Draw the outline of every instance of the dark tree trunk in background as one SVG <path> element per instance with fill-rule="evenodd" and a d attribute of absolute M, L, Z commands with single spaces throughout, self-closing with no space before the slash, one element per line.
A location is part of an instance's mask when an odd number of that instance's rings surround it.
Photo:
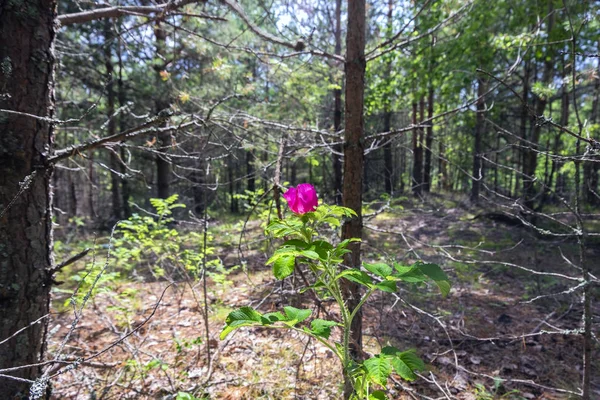
<path fill-rule="evenodd" d="M 433 122 L 432 120 L 434 108 L 434 90 L 432 85 L 429 89 L 428 96 L 427 117 L 429 120 L 426 130 L 425 149 L 424 176 L 423 178 L 424 182 L 424 191 L 429 194 L 431 187 L 432 153 L 433 137 Z"/>
<path fill-rule="evenodd" d="M 112 22 L 107 18 L 104 22 L 104 35 L 105 39 L 104 48 L 105 65 L 107 78 L 106 92 L 107 100 L 107 116 L 108 120 L 107 135 L 112 137 L 116 132 L 115 107 L 116 98 L 114 87 L 114 68 L 112 62 L 112 49 L 113 44 Z M 120 166 L 116 150 L 110 150 L 109 161 L 111 180 L 112 220 L 120 220 L 122 216 L 120 189 L 120 176 L 116 173 L 120 170 Z"/>
<path fill-rule="evenodd" d="M 345 66 L 346 77 L 345 108 L 344 176 L 343 181 L 343 205 L 357 212 L 357 217 L 348 220 L 343 224 L 342 233 L 342 239 L 362 238 L 362 196 L 364 156 L 364 117 L 363 113 L 364 103 L 364 84 L 366 63 L 365 56 L 365 23 L 366 15 L 365 0 L 348 0 L 348 24 L 346 40 L 347 52 Z M 351 326 L 351 349 L 352 357 L 359 358 L 362 350 L 362 312 L 358 312 Z M 360 285 L 349 281 L 344 281 L 344 295 L 350 310 L 354 309 L 360 300 Z M 353 242 L 348 247 L 352 252 L 346 255 L 344 261 L 347 266 L 359 269 L 361 265 L 360 242 Z M 352 389 L 348 376 L 345 375 L 344 398 L 349 399 Z"/>
<path fill-rule="evenodd" d="M 228 163 L 227 167 L 228 179 L 228 184 L 230 199 L 230 211 L 233 213 L 239 213 L 238 199 L 235 197 L 236 193 L 236 187 L 235 176 L 234 171 L 238 170 L 236 159 L 231 153 L 228 156 Z"/>
<path fill-rule="evenodd" d="M 25 116 L 0 113 L 0 341 L 9 337 L 22 328 L 31 327 L 0 345 L 0 367 L 5 368 L 39 363 L 44 356 L 47 320 L 31 325 L 35 321 L 49 313 L 50 279 L 48 270 L 52 265 L 52 194 L 50 186 L 52 170 L 43 167 L 52 143 L 52 127 L 45 121 Z M 31 0 L 26 3 L 28 12 L 15 2 L 0 2 L 0 59 L 4 66 L 0 70 L 0 108 L 53 118 L 53 70 L 54 62 L 53 47 L 56 5 L 56 0 Z M 0 399 L 26 398 L 29 388 L 29 384 L 0 377 Z M 36 366 L 6 373 L 13 376 L 33 380 L 40 376 L 41 368 Z M 6 207 L 12 202 L 11 208 L 6 212 Z"/>
<path fill-rule="evenodd" d="M 542 125 L 534 121 L 532 122 L 531 135 L 528 142 L 522 143 L 526 147 L 523 157 L 523 187 L 524 205 L 530 209 L 534 209 L 534 205 L 536 196 L 535 181 L 536 179 L 535 174 L 537 166 L 537 160 L 538 152 L 537 145 L 539 141 L 541 133 Z M 553 77 L 554 59 L 551 48 L 549 46 L 544 64 L 541 83 L 545 86 L 549 85 Z M 536 98 L 535 115 L 539 117 L 543 116 L 547 103 L 547 99 L 543 96 Z M 547 32 L 549 35 L 553 28 L 555 16 L 552 1 L 549 1 L 549 15 L 547 19 Z"/>
<path fill-rule="evenodd" d="M 172 144 L 172 139 L 170 133 L 160 133 L 157 135 L 158 143 L 158 153 L 156 157 L 156 164 L 158 197 L 163 199 L 170 197 L 171 163 L 167 153 Z M 165 71 L 167 64 L 155 66 L 157 87 L 156 85 L 155 111 L 158 113 L 170 106 L 169 84 L 168 79 L 163 79 L 161 72 Z M 166 32 L 161 26 L 160 20 L 155 23 L 154 31 L 156 40 L 156 54 L 158 58 L 164 59 L 166 44 Z"/>
<path fill-rule="evenodd" d="M 122 162 L 120 163 L 121 181 L 121 188 L 123 219 L 129 218 L 132 214 L 129 204 L 129 199 L 131 195 L 131 191 L 126 169 L 125 164 L 127 157 L 126 151 L 124 147 L 120 147 L 120 154 Z M 123 68 L 121 48 L 122 45 L 120 36 L 119 35 L 117 50 L 117 54 L 119 66 L 118 85 L 118 99 L 120 108 L 126 106 L 126 96 L 123 78 Z M 127 128 L 125 116 L 122 112 L 119 116 L 119 131 L 124 132 Z"/>
<path fill-rule="evenodd" d="M 600 166 L 600 158 L 597 153 L 592 152 L 589 157 L 591 160 L 584 163 L 584 183 L 583 187 L 585 194 L 584 198 L 588 204 L 596 206 L 600 205 L 600 195 L 598 192 L 598 186 Z M 590 118 L 590 123 L 595 124 L 600 123 L 600 64 L 599 62 L 595 76 L 594 93 Z M 598 50 L 600 53 L 600 40 L 598 40 Z M 600 139 L 597 134 L 593 138 L 597 140 Z"/>
<path fill-rule="evenodd" d="M 341 143 L 333 146 L 335 152 L 332 156 L 333 178 L 333 192 L 336 205 L 342 203 L 342 156 L 338 155 L 343 152 L 343 147 Z M 335 46 L 334 53 L 337 55 L 341 55 L 341 14 L 342 0 L 336 0 L 335 15 Z M 334 100 L 334 132 L 338 132 L 341 130 L 342 116 L 342 105 L 341 94 L 342 92 L 341 88 L 333 90 Z"/>
<path fill-rule="evenodd" d="M 392 196 L 394 187 L 393 173 L 394 169 L 392 150 L 392 143 L 389 138 L 383 149 L 384 153 L 384 171 L 385 191 Z M 387 98 L 384 103 L 383 130 L 385 132 L 391 131 L 391 120 L 392 116 L 391 107 L 392 98 Z M 393 25 L 393 0 L 388 0 L 387 27 L 387 37 L 391 36 Z M 391 86 L 392 62 L 390 58 L 387 62 L 384 80 Z"/>
<path fill-rule="evenodd" d="M 246 150 L 246 163 L 247 185 L 247 190 L 253 193 L 256 189 L 256 178 L 254 164 L 254 158 L 253 154 L 250 150 Z"/>
<path fill-rule="evenodd" d="M 473 203 L 477 203 L 479 199 L 481 184 L 483 177 L 482 146 L 482 138 L 485 121 L 484 113 L 485 107 L 485 101 L 483 97 L 485 90 L 485 83 L 482 78 L 478 78 L 476 110 L 476 121 L 474 131 L 474 139 L 472 179 L 471 195 L 470 198 Z"/>
<path fill-rule="evenodd" d="M 418 106 L 416 101 L 413 101 L 412 106 L 412 123 L 415 127 L 413 130 L 413 144 L 412 142 L 413 151 L 412 184 L 412 191 L 415 196 L 419 196 L 422 192 L 422 158 L 423 154 L 421 142 L 421 128 L 416 127 L 419 122 L 418 117 Z"/>

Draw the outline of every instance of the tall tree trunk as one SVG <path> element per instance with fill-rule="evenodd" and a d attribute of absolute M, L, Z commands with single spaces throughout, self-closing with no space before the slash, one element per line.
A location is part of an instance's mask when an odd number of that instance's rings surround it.
<path fill-rule="evenodd" d="M 596 206 L 600 205 L 600 194 L 598 193 L 598 189 L 600 165 L 600 158 L 596 153 L 592 153 L 589 157 L 591 160 L 584 163 L 584 182 L 585 198 L 588 204 Z M 597 67 L 597 72 L 595 78 L 594 91 L 594 95 L 592 103 L 592 108 L 590 118 L 590 122 L 594 124 L 600 123 L 600 62 Z M 598 41 L 598 50 L 600 53 L 600 38 Z M 599 138 L 597 134 L 594 139 L 598 140 Z"/>
<path fill-rule="evenodd" d="M 424 176 L 423 175 L 424 187 L 424 191 L 429 194 L 431 187 L 432 152 L 433 138 L 433 122 L 432 120 L 434 108 L 434 89 L 432 85 L 430 85 L 428 95 L 428 99 L 427 114 L 429 121 L 426 128 L 425 149 Z"/>
<path fill-rule="evenodd" d="M 34 323 L 49 312 L 52 254 L 52 194 L 51 187 L 52 169 L 45 167 L 47 155 L 51 150 L 54 130 L 48 121 L 22 115 L 0 113 L 0 341 L 8 338 L 21 329 L 25 330 L 0 345 L 0 367 L 5 368 L 38 364 L 44 357 L 47 319 Z M 0 70 L 0 108 L 48 118 L 54 118 L 53 76 L 56 0 L 34 0 L 26 2 L 27 12 L 14 2 L 0 2 L 0 59 L 4 66 Z M 0 399 L 9 399 L 27 397 L 29 383 L 0 377 Z M 33 366 L 6 373 L 19 378 L 33 380 L 40 376 L 41 366 Z"/>
<path fill-rule="evenodd" d="M 412 178 L 412 191 L 415 196 L 421 195 L 422 191 L 422 161 L 423 151 L 421 141 L 421 128 L 417 127 L 419 123 L 418 112 L 418 106 L 416 100 L 412 104 L 412 122 L 415 127 L 413 130 L 413 155 Z"/>
<path fill-rule="evenodd" d="M 121 181 L 121 195 L 122 197 L 121 202 L 123 214 L 122 218 L 129 218 L 132 214 L 129 203 L 129 199 L 131 194 L 130 184 L 128 180 L 126 166 L 125 168 L 126 152 L 125 147 L 120 147 L 120 153 L 122 162 L 120 163 Z M 118 39 L 117 53 L 119 69 L 118 80 L 118 95 L 119 107 L 124 108 L 126 105 L 126 96 L 123 78 L 122 46 L 120 35 Z M 119 131 L 124 132 L 127 128 L 125 115 L 122 112 L 119 116 Z"/>
<path fill-rule="evenodd" d="M 481 183 L 483 176 L 482 147 L 482 138 L 485 120 L 484 118 L 485 102 L 483 96 L 485 92 L 485 81 L 479 77 L 477 81 L 478 82 L 477 93 L 478 98 L 476 104 L 476 122 L 474 132 L 474 143 L 472 179 L 471 195 L 470 198 L 473 203 L 477 203 L 479 199 Z"/>
<path fill-rule="evenodd" d="M 384 173 L 385 189 L 386 193 L 392 195 L 394 186 L 393 177 L 393 173 L 394 169 L 392 151 L 392 142 L 389 138 L 383 149 L 384 153 Z M 391 132 L 391 120 L 392 116 L 391 107 L 392 98 L 387 98 L 384 103 L 383 130 L 385 132 Z M 387 36 L 390 37 L 392 33 L 393 25 L 393 0 L 388 0 L 387 27 Z M 392 59 L 390 58 L 387 62 L 384 80 L 391 86 Z"/>
<path fill-rule="evenodd" d="M 333 146 L 334 153 L 332 156 L 333 178 L 333 192 L 336 205 L 342 203 L 342 158 L 339 154 L 343 153 L 343 148 L 342 144 L 337 144 Z M 335 13 L 335 46 L 334 53 L 337 55 L 341 55 L 341 14 L 342 0 L 336 0 Z M 337 88 L 333 90 L 334 100 L 334 132 L 338 132 L 341 130 L 342 114 L 342 103 L 341 96 L 342 90 Z"/>
<path fill-rule="evenodd" d="M 247 190 L 251 192 L 256 191 L 256 177 L 254 163 L 254 158 L 253 154 L 251 150 L 246 150 L 246 163 L 247 185 Z"/>
<path fill-rule="evenodd" d="M 531 131 L 531 136 L 528 143 L 524 143 L 525 148 L 523 163 L 523 185 L 524 205 L 530 209 L 534 209 L 536 193 L 535 184 L 536 179 L 535 174 L 537 166 L 538 145 L 541 133 L 542 125 L 534 121 Z M 552 79 L 554 68 L 554 58 L 551 49 L 548 47 L 546 57 L 541 81 L 543 85 L 549 85 Z M 541 95 L 536 101 L 535 111 L 536 117 L 542 117 L 547 104 L 547 98 Z M 549 14 L 547 20 L 547 34 L 550 35 L 554 25 L 555 14 L 553 11 L 553 2 L 549 0 Z"/>
<path fill-rule="evenodd" d="M 113 44 L 112 23 L 110 19 L 104 20 L 104 35 L 105 39 L 104 48 L 105 65 L 107 78 L 107 84 L 106 88 L 107 94 L 107 116 L 108 120 L 107 135 L 111 136 L 116 133 L 115 104 L 116 98 L 114 87 L 114 68 L 112 62 L 112 48 Z M 110 151 L 109 160 L 111 182 L 112 217 L 115 221 L 121 219 L 122 211 L 121 207 L 120 186 L 120 178 L 117 173 L 120 169 L 118 157 L 114 151 Z"/>
<path fill-rule="evenodd" d="M 170 196 L 171 164 L 167 153 L 172 144 L 172 139 L 170 133 L 160 133 L 157 135 L 158 143 L 158 153 L 156 157 L 156 164 L 158 197 L 163 199 Z M 169 107 L 170 105 L 170 96 L 169 83 L 163 78 L 164 70 L 167 67 L 166 62 L 163 66 L 159 65 L 155 66 L 157 95 L 155 99 L 155 110 L 157 113 Z M 166 46 L 166 31 L 162 28 L 160 20 L 155 23 L 154 31 L 156 40 L 156 53 L 158 58 L 164 59 L 164 55 Z"/>
<path fill-rule="evenodd" d="M 357 216 L 345 222 L 342 229 L 342 239 L 362 238 L 362 194 L 364 154 L 364 117 L 363 113 L 364 103 L 364 84 L 366 63 L 365 56 L 365 27 L 366 13 L 365 0 L 348 0 L 348 23 L 346 41 L 347 52 L 345 64 L 346 80 L 345 105 L 345 127 L 343 198 L 344 206 L 350 208 L 356 212 Z M 359 358 L 361 353 L 362 345 L 362 313 L 358 311 L 351 327 L 351 341 L 352 357 Z M 360 285 L 346 280 L 344 286 L 344 295 L 350 310 L 354 309 L 360 301 Z M 361 265 L 360 242 L 352 242 L 348 248 L 352 251 L 345 256 L 345 265 L 359 269 Z M 349 399 L 352 392 L 352 387 L 348 371 L 344 371 L 345 379 L 344 398 Z"/>

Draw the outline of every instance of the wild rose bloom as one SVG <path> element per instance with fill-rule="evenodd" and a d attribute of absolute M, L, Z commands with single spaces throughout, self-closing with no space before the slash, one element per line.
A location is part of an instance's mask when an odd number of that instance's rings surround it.
<path fill-rule="evenodd" d="M 292 211 L 297 214 L 301 215 L 316 209 L 318 204 L 318 200 L 316 191 L 313 185 L 306 183 L 297 185 L 297 187 L 290 187 L 283 195 Z"/>

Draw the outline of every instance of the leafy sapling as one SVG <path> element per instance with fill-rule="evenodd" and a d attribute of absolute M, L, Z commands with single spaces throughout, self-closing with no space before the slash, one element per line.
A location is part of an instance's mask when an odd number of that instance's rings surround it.
<path fill-rule="evenodd" d="M 379 354 L 360 362 L 353 360 L 350 354 L 350 327 L 359 310 L 374 292 L 379 291 L 393 293 L 397 291 L 397 282 L 419 283 L 431 280 L 436 284 L 444 296 L 448 294 L 450 286 L 447 276 L 438 265 L 419 262 L 407 266 L 396 263 L 390 265 L 383 263 L 363 264 L 363 268 L 349 268 L 342 265 L 344 255 L 351 251 L 347 249 L 348 243 L 361 240 L 356 238 L 344 240 L 334 245 L 318 234 L 323 227 L 338 228 L 343 218 L 356 216 L 353 210 L 335 205 L 318 204 L 317 193 L 312 185 L 306 183 L 288 189 L 284 196 L 293 214 L 287 218 L 274 220 L 266 227 L 266 235 L 285 240 L 266 263 L 272 265 L 274 276 L 280 280 L 290 276 L 298 265 L 306 265 L 313 275 L 314 283 L 301 291 L 313 290 L 321 300 L 332 299 L 338 304 L 341 320 L 311 319 L 312 310 L 287 306 L 281 311 L 262 314 L 251 307 L 243 307 L 230 313 L 221 334 L 221 340 L 236 329 L 246 326 L 258 326 L 279 329 L 290 329 L 312 337 L 328 348 L 340 360 L 345 379 L 351 382 L 354 389 L 352 400 L 372 400 L 387 399 L 385 391 L 388 379 L 393 371 L 405 380 L 415 380 L 417 371 L 425 370 L 425 365 L 413 350 L 403 351 L 391 346 L 384 347 Z M 365 287 L 364 293 L 355 309 L 349 309 L 341 290 L 343 278 Z M 331 337 L 332 329 L 337 327 L 341 330 L 341 342 Z"/>

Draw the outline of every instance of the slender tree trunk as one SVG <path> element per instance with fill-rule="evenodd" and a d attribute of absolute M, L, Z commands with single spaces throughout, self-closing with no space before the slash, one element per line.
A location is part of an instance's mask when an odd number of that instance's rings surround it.
<path fill-rule="evenodd" d="M 107 116 L 108 120 L 107 133 L 109 137 L 116 133 L 115 106 L 116 98 L 114 87 L 114 69 L 112 61 L 112 49 L 113 43 L 112 24 L 111 20 L 107 19 L 104 22 L 104 35 L 105 39 L 104 48 L 105 65 L 107 78 L 108 83 L 106 87 L 107 95 Z M 111 184 L 112 216 L 115 221 L 121 219 L 122 210 L 121 206 L 120 185 L 120 179 L 117 173 L 120 169 L 120 166 L 117 154 L 111 151 L 109 157 Z"/>
<path fill-rule="evenodd" d="M 394 169 L 392 151 L 392 142 L 389 138 L 383 149 L 384 153 L 384 173 L 385 189 L 386 193 L 392 195 L 394 187 L 393 173 Z M 383 132 L 391 132 L 391 121 L 392 117 L 391 104 L 392 98 L 387 98 L 384 103 Z M 393 25 L 393 0 L 388 0 L 387 29 L 387 37 L 391 36 Z M 386 67 L 384 80 L 391 85 L 392 62 L 390 57 Z"/>
<path fill-rule="evenodd" d="M 422 191 L 422 156 L 423 154 L 421 140 L 421 128 L 416 127 L 419 123 L 418 114 L 418 105 L 416 101 L 413 101 L 412 106 L 412 122 L 415 127 L 413 131 L 413 155 L 412 178 L 412 191 L 415 196 L 421 195 Z"/>
<path fill-rule="evenodd" d="M 585 199 L 588 204 L 596 206 L 600 205 L 600 195 L 598 191 L 598 186 L 600 166 L 600 157 L 595 153 L 591 153 L 588 158 L 591 160 L 584 163 L 584 181 Z M 594 91 L 594 95 L 592 103 L 592 108 L 590 118 L 591 123 L 597 124 L 600 123 L 600 63 L 599 63 L 595 78 Z M 600 53 L 600 40 L 598 40 L 598 49 Z M 594 139 L 598 140 L 599 138 L 596 133 Z"/>
<path fill-rule="evenodd" d="M 474 136 L 474 147 L 473 160 L 471 200 L 473 203 L 477 203 L 479 199 L 481 183 L 483 176 L 482 147 L 482 138 L 485 120 L 484 118 L 485 102 L 482 95 L 485 93 L 485 82 L 479 77 L 477 92 L 478 99 L 476 105 L 476 120 Z"/>
<path fill-rule="evenodd" d="M 132 215 L 130 206 L 129 205 L 129 199 L 131 195 L 130 183 L 129 183 L 127 175 L 127 170 L 124 164 L 127 160 L 125 147 L 120 147 L 120 153 L 122 162 L 120 163 L 121 181 L 121 195 L 122 197 L 121 202 L 123 214 L 122 218 L 128 218 Z M 118 82 L 118 95 L 119 107 L 124 108 L 126 105 L 126 96 L 123 78 L 122 45 L 120 36 L 119 35 L 117 50 L 117 54 L 119 67 Z M 125 115 L 121 113 L 119 116 L 119 131 L 124 132 L 127 128 Z"/>
<path fill-rule="evenodd" d="M 158 153 L 156 157 L 156 165 L 158 197 L 163 199 L 170 197 L 171 163 L 167 153 L 172 144 L 172 139 L 170 133 L 160 133 L 157 135 L 158 143 Z M 164 73 L 164 69 L 166 65 L 160 66 L 155 66 L 157 95 L 155 101 L 155 110 L 157 113 L 169 107 L 170 103 L 170 95 L 169 84 L 160 73 Z M 155 23 L 154 31 L 156 40 L 156 53 L 159 59 L 164 59 L 164 55 L 166 46 L 166 31 L 162 28 L 160 20 Z"/>
<path fill-rule="evenodd" d="M 254 158 L 253 154 L 250 150 L 246 150 L 246 163 L 247 185 L 247 190 L 251 192 L 256 191 L 256 178 L 254 164 Z"/>
<path fill-rule="evenodd" d="M 0 367 L 6 368 L 36 364 L 43 360 L 46 344 L 47 319 L 33 323 L 49 313 L 51 276 L 48 269 L 53 265 L 52 252 L 52 193 L 51 189 L 52 169 L 45 167 L 47 155 L 51 150 L 54 128 L 45 120 L 39 120 L 27 116 L 0 113 L 0 341 L 8 338 L 19 330 L 28 328 L 0 345 Z M 56 0 L 27 1 L 27 12 L 13 2 L 0 2 L 0 58 L 4 67 L 0 69 L 0 108 L 50 118 L 54 117 L 53 77 Z M 29 389 L 29 383 L 8 379 L 3 376 L 0 380 L 0 399 L 26 398 Z M 19 378 L 33 380 L 41 376 L 41 366 L 33 366 L 6 373 Z"/>
<path fill-rule="evenodd" d="M 541 133 L 542 125 L 534 121 L 531 131 L 531 136 L 528 143 L 523 143 L 526 147 L 524 154 L 523 165 L 523 179 L 524 205 L 530 209 L 534 209 L 536 193 L 535 184 L 536 179 L 535 175 L 537 167 L 538 145 Z M 547 85 L 551 82 L 554 69 L 554 58 L 552 54 L 548 54 L 544 63 L 544 68 L 542 74 L 542 84 Z M 547 100 L 544 96 L 540 96 L 536 101 L 535 111 L 536 117 L 542 117 L 547 104 Z M 555 14 L 553 11 L 553 4 L 551 0 L 549 2 L 549 15 L 547 19 L 547 34 L 549 35 L 553 28 L 554 24 Z M 548 53 L 552 52 L 549 49 Z"/>
<path fill-rule="evenodd" d="M 434 89 L 432 85 L 429 87 L 428 97 L 427 116 L 430 121 L 427 125 L 426 131 L 425 148 L 425 152 L 424 175 L 423 179 L 424 181 L 424 191 L 429 194 L 431 187 L 431 180 L 432 158 L 433 132 L 433 121 L 430 119 L 433 117 L 434 105 Z"/>
<path fill-rule="evenodd" d="M 348 0 L 348 24 L 346 40 L 347 52 L 345 66 L 346 77 L 345 112 L 345 127 L 343 198 L 343 205 L 356 211 L 357 216 L 345 222 L 342 229 L 342 235 L 343 239 L 362 237 L 362 197 L 364 153 L 364 82 L 366 65 L 365 54 L 365 25 L 366 13 L 365 0 Z M 351 341 L 352 357 L 359 359 L 362 347 L 362 313 L 358 311 L 351 327 Z M 346 280 L 343 288 L 348 307 L 351 311 L 357 306 L 360 300 L 360 285 Z M 345 264 L 350 267 L 359 269 L 361 265 L 360 242 L 353 242 L 348 247 L 352 252 L 345 256 Z M 349 399 L 352 392 L 352 385 L 346 370 L 345 372 L 344 398 Z"/>
<path fill-rule="evenodd" d="M 342 203 L 342 158 L 339 154 L 343 153 L 343 148 L 342 144 L 337 144 L 333 146 L 335 152 L 332 156 L 333 176 L 333 192 L 336 205 Z M 335 13 L 335 46 L 334 53 L 337 55 L 341 55 L 341 47 L 342 43 L 341 34 L 341 14 L 342 0 L 336 0 Z M 342 114 L 342 104 L 341 95 L 342 91 L 341 88 L 333 90 L 334 100 L 334 132 L 338 132 L 341 130 Z"/>

